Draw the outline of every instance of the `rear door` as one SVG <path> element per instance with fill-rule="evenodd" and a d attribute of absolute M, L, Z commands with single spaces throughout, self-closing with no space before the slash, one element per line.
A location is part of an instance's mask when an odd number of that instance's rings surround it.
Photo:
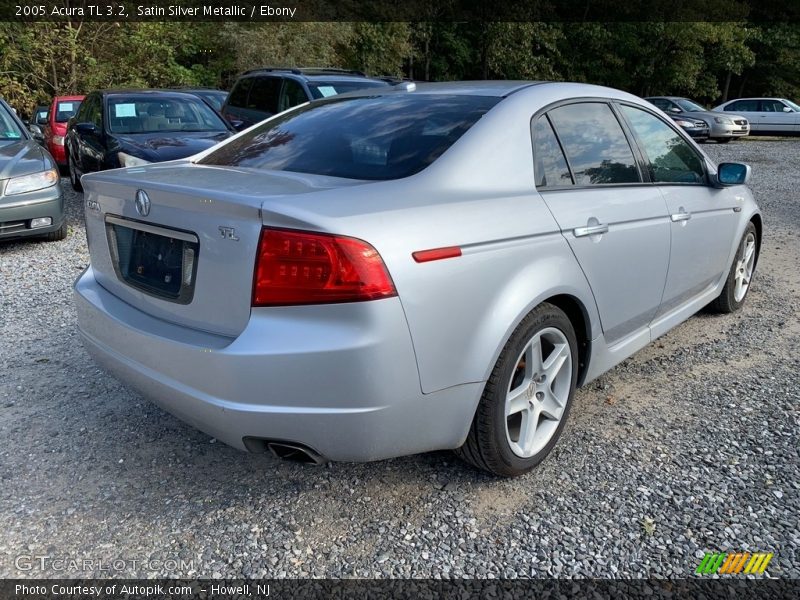
<path fill-rule="evenodd" d="M 728 191 L 712 188 L 709 184 L 703 158 L 678 132 L 673 126 L 656 115 L 637 106 L 621 104 L 620 110 L 636 137 L 637 142 L 649 164 L 650 177 L 664 196 L 670 214 L 671 254 L 668 274 L 662 302 L 657 316 L 665 314 L 707 291 L 717 283 L 728 268 L 727 261 L 738 224 L 738 214 L 734 212 L 735 196 Z"/>
<path fill-rule="evenodd" d="M 614 111 L 608 103 L 601 101 L 588 101 L 560 105 L 533 121 L 535 169 L 537 188 L 553 214 L 587 277 L 595 297 L 606 341 L 614 343 L 646 327 L 654 316 L 660 303 L 669 263 L 670 231 L 666 204 L 659 190 L 643 178 L 641 158 L 636 155 Z"/>

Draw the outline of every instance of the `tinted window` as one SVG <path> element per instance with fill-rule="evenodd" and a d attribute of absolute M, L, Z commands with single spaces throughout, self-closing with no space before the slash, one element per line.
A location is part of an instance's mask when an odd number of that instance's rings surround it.
<path fill-rule="evenodd" d="M 627 106 L 622 106 L 621 110 L 631 124 L 651 165 L 652 170 L 651 174 L 654 182 L 667 182 L 700 183 L 705 181 L 703 165 L 698 155 L 686 141 L 667 124 L 654 116 L 642 110 Z"/>
<path fill-rule="evenodd" d="M 602 103 L 581 103 L 563 106 L 552 110 L 549 115 L 568 158 L 577 185 L 617 184 L 639 182 L 640 178 L 633 154 L 620 125 L 609 106 Z"/>
<path fill-rule="evenodd" d="M 546 186 L 555 186 L 572 185 L 572 178 L 561 148 L 549 122 L 546 116 L 541 116 L 535 123 L 533 128 L 534 148 L 534 168 L 537 187 Z"/>
<path fill-rule="evenodd" d="M 232 90 L 228 99 L 228 105 L 235 107 L 243 107 L 246 105 L 249 92 L 252 86 L 254 79 L 252 78 L 244 78 L 238 80 Z"/>
<path fill-rule="evenodd" d="M 84 121 L 92 123 L 100 129 L 102 126 L 102 120 L 101 103 L 99 95 L 84 101 L 86 102 L 85 110 L 85 117 L 83 117 Z M 80 112 L 84 113 L 83 106 Z"/>
<path fill-rule="evenodd" d="M 0 107 L 0 141 L 7 140 L 20 140 L 23 136 L 21 131 L 15 120 L 2 104 Z"/>
<path fill-rule="evenodd" d="M 660 109 L 666 111 L 668 111 L 672 104 L 670 101 L 662 98 L 652 98 L 648 99 L 651 103 Z"/>
<path fill-rule="evenodd" d="M 761 100 L 761 111 L 766 112 L 782 112 L 786 106 L 783 102 L 776 100 Z"/>
<path fill-rule="evenodd" d="M 219 116 L 203 101 L 193 96 L 178 97 L 174 96 L 140 96 L 114 95 L 107 100 L 107 117 L 109 129 L 112 133 L 147 133 L 159 131 L 214 131 L 227 129 Z"/>
<path fill-rule="evenodd" d="M 262 124 L 250 132 L 224 145 L 201 160 L 201 164 L 223 165 L 302 172 L 356 179 L 387 180 L 409 176 L 425 168 L 440 156 L 500 99 L 495 97 L 402 94 L 379 97 L 362 97 L 328 100 L 310 104 Z"/>
<path fill-rule="evenodd" d="M 368 88 L 378 88 L 387 87 L 389 84 L 385 82 L 369 80 L 357 81 L 335 81 L 331 82 L 319 81 L 309 82 L 308 84 L 313 98 L 318 99 L 348 92 L 360 90 Z"/>
<path fill-rule="evenodd" d="M 66 122 L 73 116 L 74 116 L 80 107 L 81 101 L 77 100 L 70 101 L 57 101 L 55 121 L 61 123 Z"/>
<path fill-rule="evenodd" d="M 731 103 L 726 106 L 725 110 L 731 111 L 754 112 L 758 112 L 759 108 L 758 105 L 758 100 L 740 100 Z"/>
<path fill-rule="evenodd" d="M 281 97 L 280 112 L 308 101 L 306 93 L 299 82 L 288 79 L 284 81 Z"/>
<path fill-rule="evenodd" d="M 278 112 L 278 102 L 281 85 L 281 79 L 270 77 L 260 77 L 255 79 L 245 107 L 249 109 L 265 112 L 270 114 L 274 114 Z"/>

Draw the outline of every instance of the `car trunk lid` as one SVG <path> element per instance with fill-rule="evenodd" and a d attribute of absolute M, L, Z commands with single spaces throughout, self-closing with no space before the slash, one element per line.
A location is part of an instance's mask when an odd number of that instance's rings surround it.
<path fill-rule="evenodd" d="M 147 314 L 175 323 L 216 334 L 235 336 L 244 329 L 250 316 L 254 266 L 262 225 L 262 210 L 272 215 L 281 213 L 281 204 L 305 194 L 357 182 L 297 174 L 199 166 L 185 162 L 98 173 L 84 177 L 87 233 L 93 271 L 99 284 L 124 301 Z"/>

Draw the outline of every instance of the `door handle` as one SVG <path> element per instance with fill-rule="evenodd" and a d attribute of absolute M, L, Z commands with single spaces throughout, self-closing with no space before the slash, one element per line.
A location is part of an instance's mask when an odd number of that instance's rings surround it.
<path fill-rule="evenodd" d="M 673 214 L 670 217 L 672 222 L 688 221 L 691 217 L 691 213 L 685 212 Z"/>
<path fill-rule="evenodd" d="M 595 225 L 575 228 L 573 231 L 575 237 L 582 237 L 591 235 L 607 233 L 609 229 L 608 225 L 604 224 L 599 224 Z"/>

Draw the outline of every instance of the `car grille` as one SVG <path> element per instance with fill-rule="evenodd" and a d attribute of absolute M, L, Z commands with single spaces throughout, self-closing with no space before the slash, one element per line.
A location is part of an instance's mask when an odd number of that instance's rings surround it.
<path fill-rule="evenodd" d="M 703 121 L 694 121 L 693 123 L 695 128 L 704 128 L 707 126 L 705 122 Z"/>
<path fill-rule="evenodd" d="M 736 119 L 735 118 L 734 123 L 738 125 L 743 126 L 747 125 L 747 120 L 745 119 Z"/>

